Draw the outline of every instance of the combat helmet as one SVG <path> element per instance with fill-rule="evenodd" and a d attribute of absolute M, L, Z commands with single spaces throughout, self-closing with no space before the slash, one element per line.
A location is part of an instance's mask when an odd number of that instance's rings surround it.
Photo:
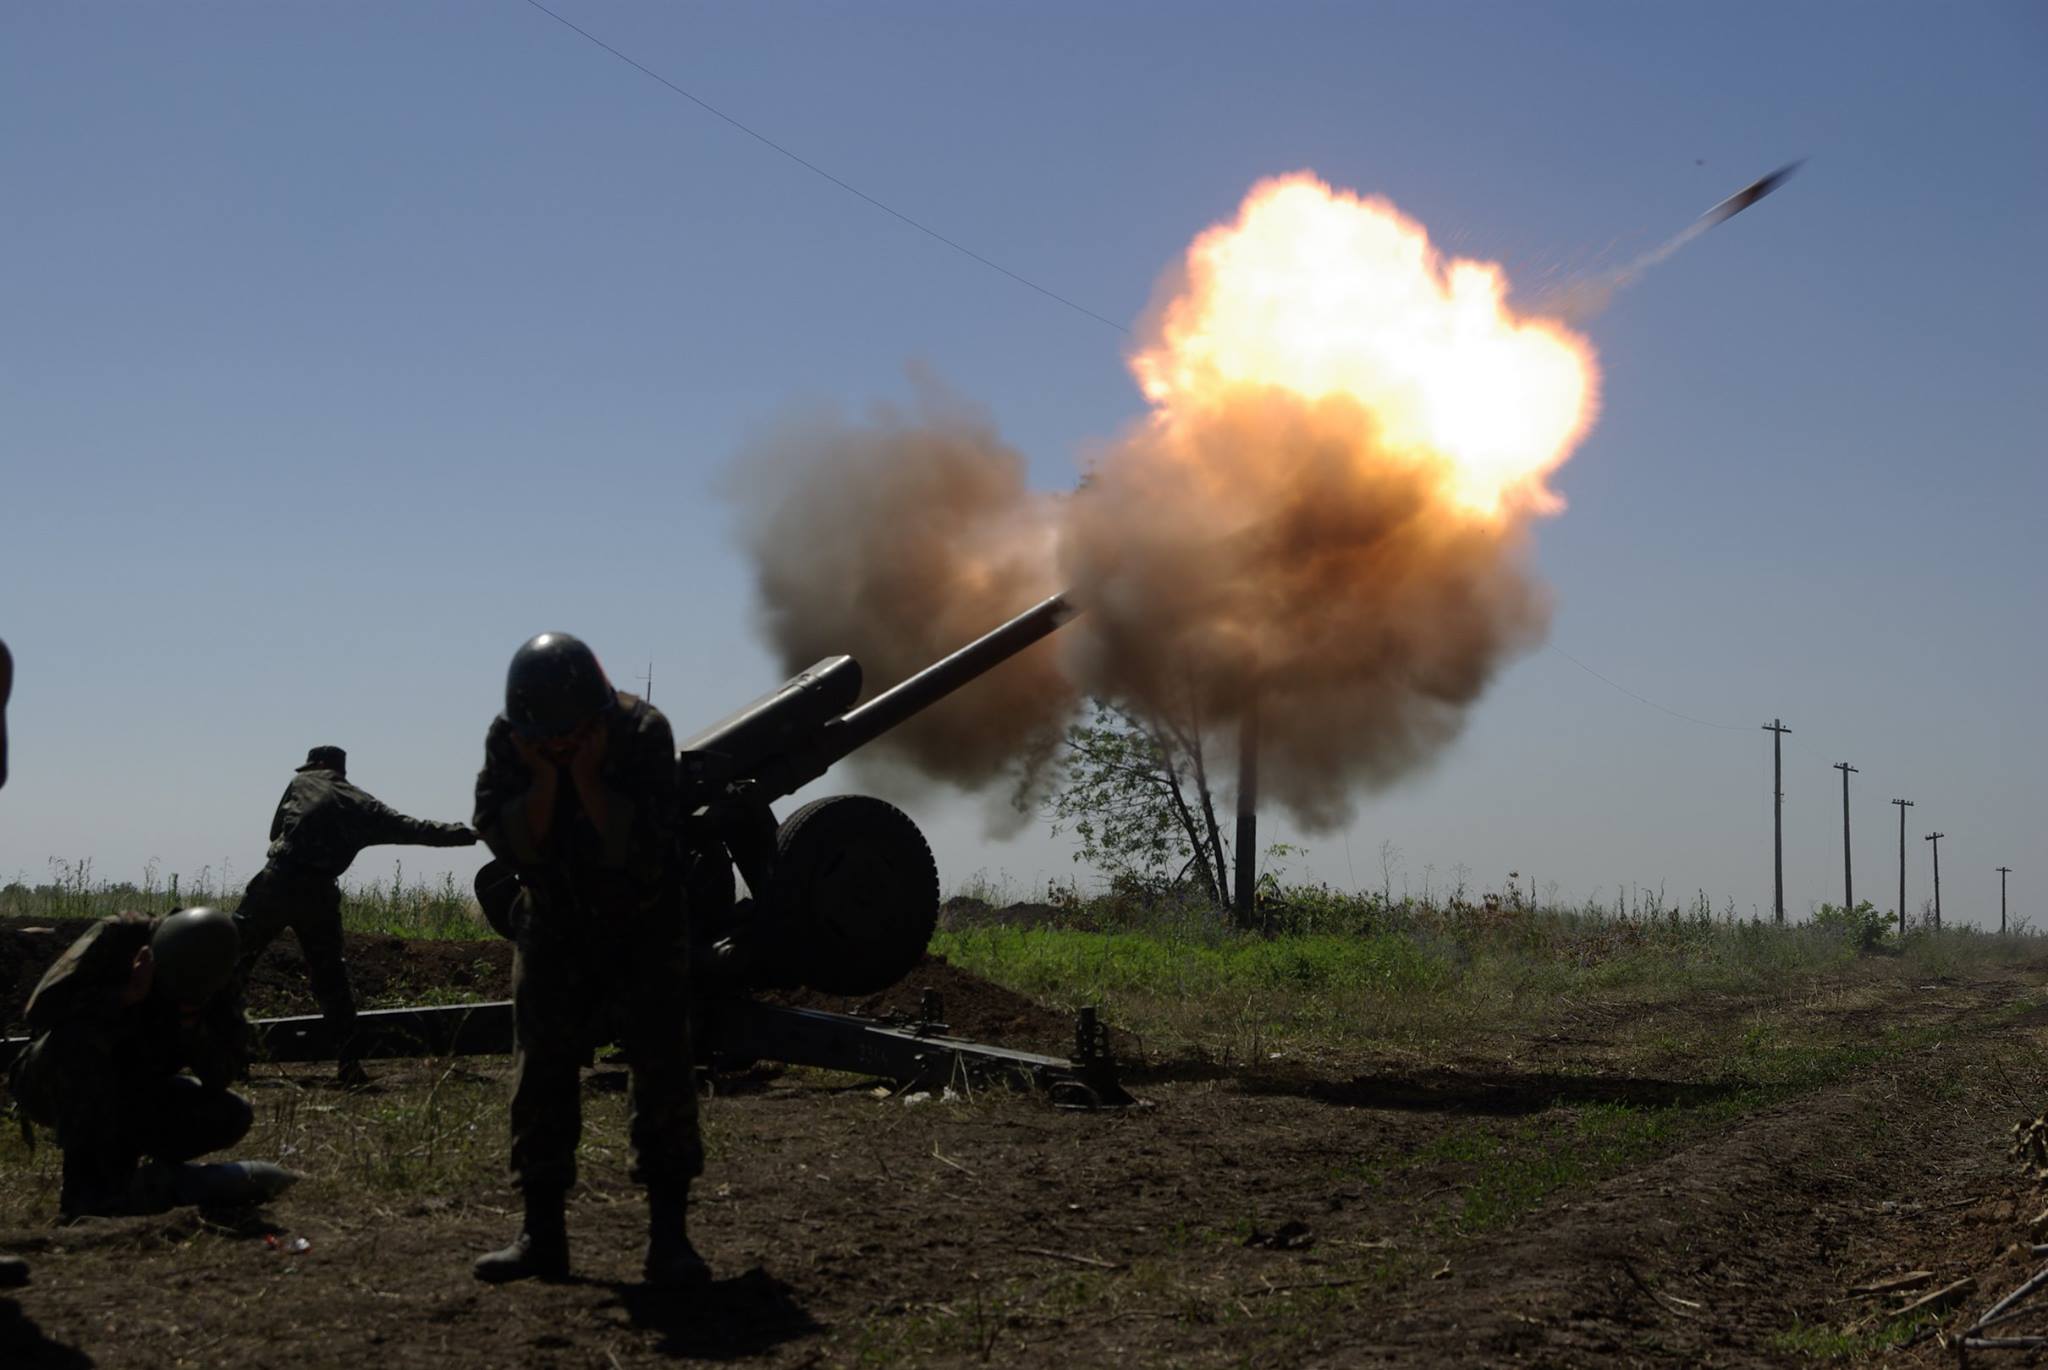
<path fill-rule="evenodd" d="M 240 937 L 232 915 L 211 907 L 194 907 L 170 914 L 159 923 L 150 940 L 155 986 L 173 1002 L 189 1005 L 204 1004 L 225 988 L 233 977 L 240 952 Z"/>
<path fill-rule="evenodd" d="M 581 640 L 566 633 L 543 633 L 527 641 L 514 655 L 507 672 L 505 716 L 517 732 L 530 739 L 562 737 L 616 703 L 616 695 L 593 651 Z"/>

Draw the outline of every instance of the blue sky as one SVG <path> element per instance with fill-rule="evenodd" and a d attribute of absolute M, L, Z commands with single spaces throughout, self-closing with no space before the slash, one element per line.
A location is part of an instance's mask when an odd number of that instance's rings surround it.
<path fill-rule="evenodd" d="M 1644 707 L 1546 649 L 1507 670 L 1436 768 L 1364 804 L 1350 832 L 1312 838 L 1294 873 L 1378 885 L 1382 841 L 1401 849 L 1393 883 L 1495 885 L 1513 868 L 1576 898 L 1634 883 L 1769 911 L 1769 718 L 1787 720 L 1786 896 L 1794 913 L 1841 894 L 1839 759 L 1853 762 L 1858 894 L 1894 902 L 1897 797 L 1912 797 L 1909 906 L 1928 896 L 1925 831 L 1941 829 L 1948 918 L 1995 923 L 1999 863 L 2026 914 L 2044 805 L 2040 556 L 2048 273 L 2048 19 L 2037 5 L 796 5 L 729 7 L 559 0 L 560 12 L 687 89 L 905 213 L 1112 320 L 1134 320 L 1162 269 L 1261 176 L 1300 168 L 1394 201 L 1452 251 L 1501 261 L 1524 292 L 1618 265 L 1780 162 L 1813 158 L 1784 190 L 1658 268 L 1588 327 L 1605 369 L 1602 421 L 1555 482 L 1571 506 L 1537 533 L 1558 646 L 1600 673 L 1711 728 Z M 792 405 L 905 399 L 905 366 L 921 363 L 987 408 L 1048 490 L 1072 484 L 1078 452 L 1140 411 L 1119 333 L 968 260 L 774 154 L 523 3 L 66 5 L 29 0 L 0 15 L 0 628 L 18 657 L 12 783 L 0 796 L 0 878 L 90 856 L 99 875 L 258 868 L 270 805 L 309 744 L 348 746 L 355 777 L 394 804 L 431 817 L 462 817 L 507 656 L 532 631 L 566 627 L 592 640 L 622 680 L 654 665 L 656 699 L 686 733 L 772 683 L 721 483 L 743 441 Z M 1042 830 L 992 842 L 972 802 L 917 801 L 950 885 L 985 869 L 1023 886 L 1076 869 Z M 468 852 L 369 853 L 356 874 L 472 869 Z"/>

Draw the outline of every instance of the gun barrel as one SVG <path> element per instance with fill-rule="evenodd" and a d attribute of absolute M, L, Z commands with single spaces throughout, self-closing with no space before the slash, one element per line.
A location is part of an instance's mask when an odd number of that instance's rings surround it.
<path fill-rule="evenodd" d="M 1047 636 L 1079 613 L 1063 594 L 1056 594 L 830 723 L 822 731 L 814 754 L 817 774 Z"/>
<path fill-rule="evenodd" d="M 747 781 L 761 800 L 770 801 L 789 795 L 820 776 L 840 760 L 1050 634 L 1079 612 L 1061 595 L 1054 595 L 857 708 L 848 708 L 861 687 L 859 664 L 844 656 L 828 658 L 710 728 L 683 742 L 678 759 L 678 775 L 689 808 L 708 801 L 732 781 Z"/>

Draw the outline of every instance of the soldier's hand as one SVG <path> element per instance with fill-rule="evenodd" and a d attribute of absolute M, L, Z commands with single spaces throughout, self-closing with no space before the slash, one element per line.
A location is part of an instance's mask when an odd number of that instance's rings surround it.
<path fill-rule="evenodd" d="M 581 782 L 595 777 L 607 751 L 609 731 L 599 719 L 588 725 L 588 734 L 580 740 L 570 762 L 573 774 Z"/>
<path fill-rule="evenodd" d="M 537 779 L 551 779 L 556 772 L 556 765 L 535 742 L 514 732 L 512 739 L 513 746 L 521 761 Z"/>
<path fill-rule="evenodd" d="M 131 965 L 128 981 L 123 990 L 121 1002 L 127 1007 L 142 1003 L 148 996 L 153 983 L 154 960 L 152 950 L 146 945 L 137 951 Z"/>
<path fill-rule="evenodd" d="M 480 841 L 479 834 L 472 828 L 463 825 L 457 835 L 462 845 L 472 845 Z"/>

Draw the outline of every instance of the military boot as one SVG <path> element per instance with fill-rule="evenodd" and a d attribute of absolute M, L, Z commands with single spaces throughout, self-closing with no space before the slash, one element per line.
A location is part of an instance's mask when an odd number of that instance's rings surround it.
<path fill-rule="evenodd" d="M 524 1190 L 525 1214 L 522 1230 L 511 1245 L 478 1258 L 473 1264 L 474 1277 L 486 1282 L 499 1283 L 534 1278 L 557 1281 L 568 1276 L 569 1256 L 566 1234 L 564 1190 Z"/>
<path fill-rule="evenodd" d="M 59 1200 L 59 1217 L 67 1222 L 86 1217 L 116 1216 L 131 1212 L 131 1188 L 135 1171 L 132 1164 L 126 1169 L 110 1174 L 107 1168 L 89 1163 L 78 1150 L 64 1152 Z"/>
<path fill-rule="evenodd" d="M 27 1262 L 21 1258 L 9 1256 L 0 1256 L 0 1288 L 12 1288 L 27 1284 L 30 1277 L 30 1270 Z"/>
<path fill-rule="evenodd" d="M 649 1237 L 644 1260 L 643 1273 L 646 1284 L 657 1288 L 681 1289 L 710 1283 L 712 1273 L 708 1264 L 695 1248 L 687 1233 L 688 1186 L 671 1189 L 651 1190 L 649 1196 Z"/>

